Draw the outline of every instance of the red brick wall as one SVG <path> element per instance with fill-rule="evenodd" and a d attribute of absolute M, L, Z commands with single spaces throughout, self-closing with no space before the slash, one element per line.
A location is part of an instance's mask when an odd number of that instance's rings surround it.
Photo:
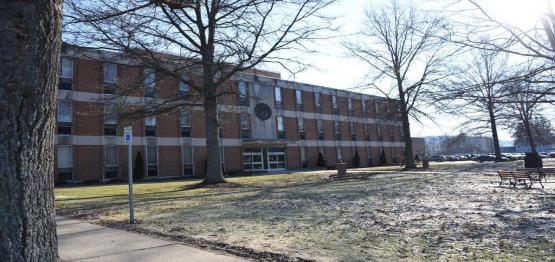
<path fill-rule="evenodd" d="M 81 145 L 79 146 L 73 146 L 74 160 L 75 160 L 74 164 L 73 162 L 74 172 L 73 176 L 75 180 L 82 181 L 89 181 L 98 180 L 103 177 L 103 168 L 104 164 L 103 153 L 104 147 L 100 145 L 88 146 Z"/>
<path fill-rule="evenodd" d="M 286 160 L 287 168 L 290 169 L 298 169 L 301 167 L 300 154 L 300 148 L 298 147 L 288 147 L 290 146 L 286 147 Z"/>
<path fill-rule="evenodd" d="M 158 146 L 158 157 L 159 155 L 158 164 L 158 176 L 179 176 L 182 174 L 181 171 L 182 166 L 181 165 L 181 146 Z"/>
<path fill-rule="evenodd" d="M 74 83 L 73 90 L 77 91 L 95 93 L 102 93 L 103 69 L 101 64 L 93 60 L 75 59 L 74 62 Z"/>

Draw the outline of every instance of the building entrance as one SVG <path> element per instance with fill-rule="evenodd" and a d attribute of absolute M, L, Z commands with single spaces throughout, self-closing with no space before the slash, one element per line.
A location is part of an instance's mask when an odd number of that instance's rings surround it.
<path fill-rule="evenodd" d="M 285 149 L 282 147 L 246 147 L 243 151 L 243 169 L 246 171 L 262 171 L 283 170 L 286 168 L 285 155 Z"/>

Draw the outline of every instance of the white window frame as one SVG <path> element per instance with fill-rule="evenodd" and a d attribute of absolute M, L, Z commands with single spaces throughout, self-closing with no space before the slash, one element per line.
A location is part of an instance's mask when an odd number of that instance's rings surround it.
<path fill-rule="evenodd" d="M 285 121 L 283 116 L 276 116 L 277 127 L 277 131 L 282 132 L 286 131 L 285 130 L 285 125 L 284 121 Z"/>
<path fill-rule="evenodd" d="M 190 86 L 181 79 L 188 79 L 186 75 L 185 74 L 181 74 L 180 76 L 181 78 L 179 80 L 179 88 L 180 92 L 186 92 L 190 91 Z"/>
<path fill-rule="evenodd" d="M 192 165 L 193 163 L 193 149 L 192 145 L 188 144 L 182 144 L 181 152 L 182 158 L 182 164 L 185 165 Z M 185 159 L 185 155 L 183 153 L 187 147 L 188 147 L 190 154 L 190 162 L 186 162 Z"/>
<path fill-rule="evenodd" d="M 73 117 L 73 105 L 71 101 L 69 100 L 58 100 L 57 120 L 58 123 L 72 123 Z M 62 106 L 60 105 L 64 104 L 68 105 L 69 111 L 69 121 L 61 121 L 61 115 L 62 109 L 61 111 Z"/>
<path fill-rule="evenodd" d="M 274 86 L 274 98 L 275 102 L 281 104 L 283 103 L 282 96 L 282 92 L 281 87 L 276 86 L 275 88 Z"/>
<path fill-rule="evenodd" d="M 117 64 L 113 63 L 104 63 L 103 68 L 104 76 L 103 81 L 104 83 L 115 84 L 117 83 L 118 68 Z M 113 78 L 114 78 L 112 82 L 110 78 L 110 69 L 112 69 L 114 70 L 113 74 Z"/>
<path fill-rule="evenodd" d="M 314 92 L 315 106 L 317 107 L 321 107 L 321 94 L 318 92 Z"/>
<path fill-rule="evenodd" d="M 59 76 L 60 78 L 69 79 L 73 79 L 73 72 L 74 68 L 73 59 L 72 59 L 68 57 L 62 57 L 60 61 L 60 65 Z M 63 69 L 69 70 L 69 74 L 70 75 L 65 75 L 64 72 L 68 72 Z"/>
<path fill-rule="evenodd" d="M 114 104 L 106 103 L 104 105 L 104 124 L 113 124 L 117 125 L 117 113 L 116 108 Z M 113 119 L 110 119 L 109 115 L 113 117 Z"/>
<path fill-rule="evenodd" d="M 181 109 L 180 114 L 180 127 L 191 127 L 191 117 L 190 112 L 184 109 Z M 188 120 L 189 121 L 183 121 L 183 115 L 186 115 Z M 145 124 L 146 126 L 146 123 Z"/>
<path fill-rule="evenodd" d="M 57 145 L 57 153 L 56 151 L 57 157 L 57 167 L 58 169 L 65 168 L 73 168 L 73 146 L 71 145 Z M 70 165 L 68 166 L 64 166 L 60 165 L 60 148 L 69 148 L 69 158 Z"/>
<path fill-rule="evenodd" d="M 156 126 L 156 116 L 152 116 L 148 117 L 145 117 L 144 123 L 145 121 L 145 126 Z"/>
<path fill-rule="evenodd" d="M 297 105 L 304 105 L 303 98 L 303 91 L 300 89 L 296 89 L 295 92 L 295 100 Z"/>
<path fill-rule="evenodd" d="M 104 162 L 106 167 L 114 167 L 119 166 L 118 151 L 118 146 L 114 144 L 108 144 L 110 145 L 105 145 L 104 150 Z M 108 156 L 107 151 L 108 151 L 108 147 L 114 147 L 115 149 L 115 164 L 111 165 L 108 165 L 107 156 Z"/>

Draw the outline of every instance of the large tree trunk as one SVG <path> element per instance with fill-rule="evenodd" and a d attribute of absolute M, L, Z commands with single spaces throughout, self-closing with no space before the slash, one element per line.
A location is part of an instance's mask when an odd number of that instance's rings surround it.
<path fill-rule="evenodd" d="M 212 184 L 221 183 L 225 182 L 222 171 L 221 157 L 220 150 L 219 129 L 217 109 L 217 102 L 215 98 L 205 98 L 204 106 L 205 112 L 206 137 L 207 155 L 207 161 L 206 176 L 204 183 L 208 184 Z"/>
<path fill-rule="evenodd" d="M 405 150 L 405 158 L 406 164 L 405 169 L 412 169 L 416 168 L 416 165 L 414 159 L 410 129 L 409 114 L 405 98 L 405 91 L 404 91 L 402 79 L 399 73 L 399 70 L 396 70 L 395 75 L 396 73 L 398 87 L 399 97 L 399 107 L 401 115 L 401 119 L 403 126 Z"/>
<path fill-rule="evenodd" d="M 493 107 L 490 105 L 488 108 L 488 110 L 490 121 L 491 128 L 493 141 L 494 145 L 494 149 L 496 160 L 497 161 L 501 161 L 501 154 L 499 142 L 497 127 L 495 113 L 494 115 Z"/>
<path fill-rule="evenodd" d="M 415 165 L 413 150 L 411 134 L 410 129 L 410 124 L 409 120 L 408 115 L 407 113 L 402 113 L 402 118 L 404 137 L 405 151 L 406 169 L 411 169 L 416 168 L 416 163 Z"/>
<path fill-rule="evenodd" d="M 0 236 L 0 257 L 2 261 L 57 261 L 57 245 L 53 189 L 55 92 L 58 81 L 58 65 L 61 39 L 60 35 L 61 25 L 62 2 L 51 0 L 35 1 L 1 1 L 0 30 L 3 34 L 0 38 L 0 118 Z"/>

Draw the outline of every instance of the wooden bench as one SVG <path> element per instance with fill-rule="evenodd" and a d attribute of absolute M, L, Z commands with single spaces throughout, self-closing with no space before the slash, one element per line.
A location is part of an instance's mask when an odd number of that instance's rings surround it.
<path fill-rule="evenodd" d="M 499 171 L 498 169 L 498 174 L 501 180 L 499 184 L 501 186 L 505 180 L 509 180 L 510 185 L 514 187 L 519 184 L 523 184 L 528 187 L 531 188 L 534 182 L 539 182 L 543 189 L 544 187 L 541 181 L 542 180 L 542 176 L 529 173 L 530 172 L 516 171 Z M 525 182 L 530 181 L 529 185 Z"/>

